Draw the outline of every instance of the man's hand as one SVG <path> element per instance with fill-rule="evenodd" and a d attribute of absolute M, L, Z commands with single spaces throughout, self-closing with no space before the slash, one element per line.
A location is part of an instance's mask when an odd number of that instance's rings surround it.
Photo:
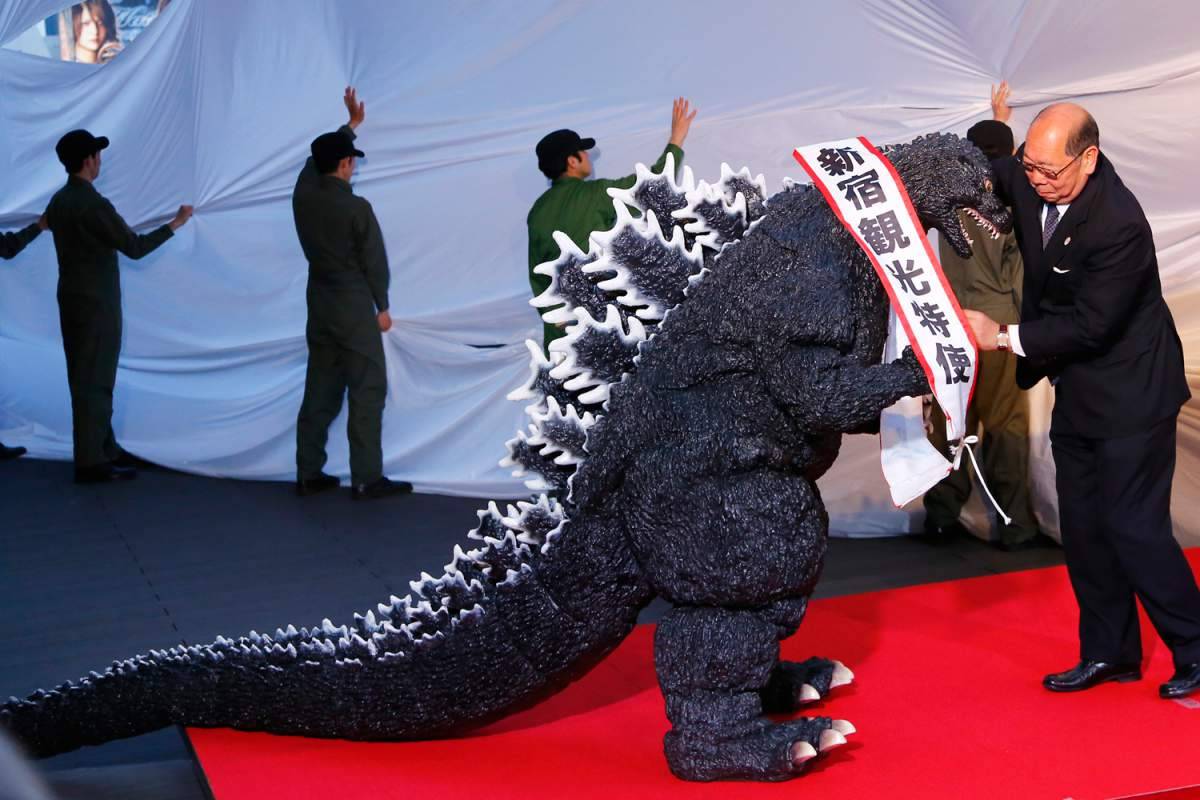
<path fill-rule="evenodd" d="M 174 231 L 183 226 L 193 216 L 193 206 L 189 205 L 181 205 L 173 219 L 167 225 Z"/>
<path fill-rule="evenodd" d="M 42 231 L 48 230 L 48 222 L 47 217 L 44 212 L 39 218 L 37 222 L 38 227 Z"/>
<path fill-rule="evenodd" d="M 965 309 L 964 314 L 973 332 L 979 348 L 984 351 L 992 351 L 997 350 L 997 339 L 1000 325 L 984 313 L 975 310 Z"/>
<path fill-rule="evenodd" d="M 354 130 L 365 120 L 365 102 L 358 102 L 355 88 L 349 86 L 345 89 L 344 98 L 344 103 L 349 114 L 349 120 L 347 124 Z"/>
<path fill-rule="evenodd" d="M 991 104 L 994 120 L 1007 123 L 1011 116 L 1012 110 L 1008 103 L 1008 99 L 1010 95 L 1010 91 L 1007 81 L 1003 81 L 997 86 L 993 85 L 991 91 Z"/>
<path fill-rule="evenodd" d="M 674 100 L 673 106 L 670 138 L 669 143 L 678 147 L 682 146 L 689 132 L 692 121 L 696 117 L 697 110 L 690 110 L 690 103 L 686 98 L 680 97 Z"/>
<path fill-rule="evenodd" d="M 378 313 L 378 322 L 380 331 L 386 333 L 392 328 L 392 320 L 388 311 L 385 310 Z"/>

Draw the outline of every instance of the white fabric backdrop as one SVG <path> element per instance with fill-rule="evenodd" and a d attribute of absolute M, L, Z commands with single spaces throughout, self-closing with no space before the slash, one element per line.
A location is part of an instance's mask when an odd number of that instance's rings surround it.
<path fill-rule="evenodd" d="M 861 134 L 883 143 L 934 130 L 962 131 L 988 113 L 988 85 L 1005 77 L 1013 84 L 1018 137 L 1040 106 L 1065 97 L 1084 103 L 1099 119 L 1103 148 L 1144 204 L 1154 227 L 1165 282 L 1196 380 L 1199 330 L 1200 120 L 1194 109 L 1200 82 L 1200 25 L 1191 0 L 1142 3 L 999 0 L 984 6 L 955 0 L 810 0 L 802 4 L 687 2 L 616 4 L 583 0 L 439 3 L 175 0 L 164 15 L 110 65 L 99 68 L 0 50 L 0 227 L 10 230 L 35 218 L 64 178 L 51 149 L 59 134 L 81 125 L 113 139 L 98 186 L 135 227 L 160 222 L 182 201 L 197 206 L 194 220 L 150 258 L 123 264 L 125 339 L 116 399 L 117 434 L 128 448 L 163 464 L 203 474 L 278 480 L 293 478 L 294 421 L 303 386 L 305 268 L 290 219 L 290 189 L 313 136 L 342 123 L 341 88 L 353 83 L 368 104 L 356 190 L 370 199 L 384 227 L 392 268 L 393 330 L 386 338 L 390 385 L 384 430 L 386 471 L 429 491 L 511 497 L 523 491 L 496 463 L 523 413 L 503 396 L 525 377 L 524 337 L 537 333 L 537 318 L 527 304 L 525 213 L 546 184 L 534 167 L 533 144 L 548 130 L 566 125 L 598 139 L 597 174 L 618 175 L 657 155 L 666 139 L 670 97 L 687 94 L 701 110 L 685 148 L 698 177 L 717 177 L 721 160 L 765 174 L 771 191 L 800 170 L 789 155 L 796 144 Z M 0 438 L 46 457 L 70 458 L 69 406 L 54 296 L 56 272 L 51 238 L 43 235 L 17 261 L 0 264 Z M 908 527 L 908 512 L 892 510 L 879 474 L 877 440 L 853 436 L 822 486 L 837 531 L 866 535 Z M 1190 511 L 1200 500 L 1200 415 L 1189 405 L 1182 424 L 1175 514 L 1185 533 L 1200 533 Z M 0 44 L 67 4 L 62 0 L 7 0 L 0 4 Z M 1046 460 L 1043 413 L 1033 473 L 1039 506 L 1052 517 L 1052 465 Z M 346 445 L 340 420 L 331 432 L 331 468 L 346 475 Z"/>

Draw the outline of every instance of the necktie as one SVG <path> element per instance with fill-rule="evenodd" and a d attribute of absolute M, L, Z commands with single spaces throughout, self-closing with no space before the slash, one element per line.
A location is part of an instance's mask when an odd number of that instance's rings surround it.
<path fill-rule="evenodd" d="M 1042 236 L 1043 249 L 1052 237 L 1060 217 L 1060 213 L 1057 206 L 1053 204 L 1046 204 L 1046 211 Z"/>

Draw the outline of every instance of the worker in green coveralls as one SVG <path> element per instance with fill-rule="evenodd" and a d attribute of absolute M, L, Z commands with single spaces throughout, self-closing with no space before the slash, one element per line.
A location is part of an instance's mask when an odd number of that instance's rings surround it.
<path fill-rule="evenodd" d="M 15 233 L 0 232 L 0 258 L 8 260 L 15 257 L 48 226 L 44 213 L 40 219 Z M 9 447 L 0 442 L 0 461 L 15 459 L 23 455 L 27 452 L 25 447 Z"/>
<path fill-rule="evenodd" d="M 411 491 L 411 483 L 388 480 L 383 474 L 381 439 L 382 416 L 387 390 L 387 374 L 381 334 L 391 328 L 388 293 L 390 274 L 382 233 L 369 201 L 355 195 L 349 182 L 363 153 L 354 147 L 355 129 L 365 120 L 365 104 L 358 101 L 353 87 L 347 87 L 344 97 L 350 121 L 336 131 L 320 135 L 311 143 L 311 154 L 296 182 L 292 199 L 296 229 L 308 266 L 306 338 L 309 352 L 305 390 L 297 424 L 297 494 L 305 496 L 339 486 L 339 479 L 324 472 L 328 427 L 340 412 L 345 395 L 349 394 L 348 434 L 353 499 L 374 499 Z"/>
<path fill-rule="evenodd" d="M 610 230 L 616 222 L 615 201 L 606 193 L 609 188 L 630 188 L 636 180 L 635 174 L 616 179 L 585 180 L 592 175 L 592 164 L 588 151 L 595 146 L 595 139 L 580 137 L 574 130 L 561 129 L 546 135 L 536 146 L 539 170 L 553 183 L 535 202 L 527 217 L 529 244 L 529 279 L 535 298 L 551 285 L 551 277 L 533 272 L 536 265 L 557 259 L 561 252 L 553 239 L 553 232 L 561 231 L 570 237 L 581 250 L 588 251 L 588 238 L 592 232 Z M 673 105 L 670 136 L 667 146 L 652 168 L 652 172 L 662 172 L 668 152 L 673 155 L 676 169 L 681 166 L 683 158 L 682 147 L 696 113 L 685 98 L 677 98 Z M 544 322 L 544 345 L 547 349 L 551 341 L 564 335 L 562 327 Z"/>
<path fill-rule="evenodd" d="M 979 352 L 977 382 L 966 419 L 966 431 L 973 435 L 980 425 L 984 428 L 982 470 L 984 479 L 1001 507 L 1011 516 L 1011 523 L 1001 524 L 995 547 L 1007 551 L 1030 549 L 1052 543 L 1039 529 L 1032 508 L 1029 487 L 1029 400 L 1016 383 L 1017 355 L 1009 351 Z M 976 235 L 970 258 L 960 258 L 943 238 L 939 247 L 940 263 L 962 307 L 983 311 L 999 323 L 1019 323 L 1024 268 L 1015 233 L 1010 232 L 995 239 L 981 233 Z M 926 537 L 939 544 L 969 533 L 958 519 L 973 487 L 966 464 L 930 489 L 924 497 Z M 1014 153 L 1014 137 L 1006 122 L 1012 112 L 1007 106 L 1007 84 L 1003 84 L 1000 91 L 993 93 L 994 120 L 984 120 L 971 127 L 966 136 L 991 160 L 1009 157 Z M 936 406 L 932 409 L 930 442 L 949 458 L 943 414 Z M 976 226 L 966 212 L 959 212 L 965 231 Z"/>
<path fill-rule="evenodd" d="M 147 234 L 136 234 L 93 185 L 101 170 L 101 151 L 109 146 L 107 137 L 96 137 L 85 130 L 74 130 L 64 135 L 56 145 L 56 154 L 69 175 L 66 185 L 53 196 L 44 214 L 55 243 L 59 267 L 58 304 L 72 410 L 75 480 L 81 483 L 96 483 L 136 478 L 136 458 L 118 446 L 112 428 L 113 398 L 122 334 L 122 313 L 117 251 L 136 261 L 155 250 L 191 218 L 193 208 L 182 204 L 172 220 Z"/>

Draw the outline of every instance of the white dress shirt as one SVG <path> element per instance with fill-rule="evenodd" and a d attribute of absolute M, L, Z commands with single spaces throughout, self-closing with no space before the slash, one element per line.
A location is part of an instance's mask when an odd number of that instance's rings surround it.
<path fill-rule="evenodd" d="M 1010 348 L 1012 352 L 1021 357 L 1025 357 L 1025 353 L 1021 345 L 1019 335 L 1019 324 L 1009 325 L 1007 330 L 1009 338 Z M 1071 203 L 1057 205 L 1060 223 Z M 1043 229 L 1045 225 L 1045 219 L 1048 209 L 1048 204 L 1044 204 L 1039 216 L 1039 220 Z"/>

